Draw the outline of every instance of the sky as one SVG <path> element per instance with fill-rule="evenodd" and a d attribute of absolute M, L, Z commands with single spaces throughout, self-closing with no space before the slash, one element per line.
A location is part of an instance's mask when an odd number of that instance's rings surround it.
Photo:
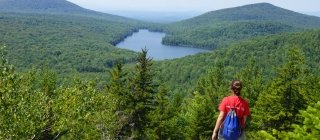
<path fill-rule="evenodd" d="M 67 0 L 74 3 L 82 7 L 93 10 L 102 12 L 113 11 L 151 11 L 174 12 L 195 11 L 204 12 L 210 11 L 239 6 L 256 3 L 266 2 L 287 9 L 299 12 L 320 12 L 320 0 Z"/>

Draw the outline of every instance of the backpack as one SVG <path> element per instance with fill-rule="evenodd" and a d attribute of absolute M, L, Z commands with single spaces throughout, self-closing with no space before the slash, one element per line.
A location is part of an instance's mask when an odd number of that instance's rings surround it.
<path fill-rule="evenodd" d="M 231 108 L 226 117 L 223 123 L 221 134 L 226 140 L 237 140 L 241 135 L 241 125 L 237 116 L 234 108 Z"/>

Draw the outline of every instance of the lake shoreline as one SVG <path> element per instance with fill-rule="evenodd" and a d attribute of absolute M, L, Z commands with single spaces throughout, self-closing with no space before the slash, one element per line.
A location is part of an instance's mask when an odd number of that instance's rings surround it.
<path fill-rule="evenodd" d="M 199 53 L 205 52 L 209 52 L 210 50 L 191 47 L 177 46 L 171 46 L 162 44 L 162 40 L 165 36 L 166 34 L 162 32 L 156 32 L 150 31 L 147 29 L 139 29 L 138 32 L 134 32 L 129 36 L 119 43 L 114 46 L 116 46 L 120 48 L 125 49 L 131 50 L 137 52 L 141 52 L 141 49 L 146 48 L 148 49 L 149 56 L 155 60 L 165 60 L 169 59 L 180 58 L 189 55 L 193 55 Z"/>

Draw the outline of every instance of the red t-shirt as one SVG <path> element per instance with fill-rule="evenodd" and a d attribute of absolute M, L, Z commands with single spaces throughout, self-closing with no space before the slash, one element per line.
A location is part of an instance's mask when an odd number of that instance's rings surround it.
<path fill-rule="evenodd" d="M 249 108 L 248 102 L 239 96 L 232 95 L 224 98 L 219 106 L 219 110 L 224 112 L 225 114 L 224 118 L 226 116 L 230 109 L 231 108 L 235 108 L 236 113 L 240 121 L 241 121 L 242 127 L 244 127 L 243 116 L 249 116 L 250 113 Z"/>

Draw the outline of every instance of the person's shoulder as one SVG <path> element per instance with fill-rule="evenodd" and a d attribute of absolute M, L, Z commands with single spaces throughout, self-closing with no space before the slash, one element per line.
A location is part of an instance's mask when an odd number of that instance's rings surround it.
<path fill-rule="evenodd" d="M 241 101 L 246 104 L 248 105 L 249 104 L 249 100 L 245 98 L 241 98 Z"/>
<path fill-rule="evenodd" d="M 240 96 L 238 96 L 238 99 L 242 102 L 244 102 L 248 103 L 248 99 L 244 98 Z"/>
<path fill-rule="evenodd" d="M 228 100 L 234 98 L 234 96 L 230 95 L 225 97 L 224 96 L 223 100 Z"/>
<path fill-rule="evenodd" d="M 227 102 L 230 98 L 230 96 L 227 96 L 223 98 L 222 101 L 223 102 Z"/>

